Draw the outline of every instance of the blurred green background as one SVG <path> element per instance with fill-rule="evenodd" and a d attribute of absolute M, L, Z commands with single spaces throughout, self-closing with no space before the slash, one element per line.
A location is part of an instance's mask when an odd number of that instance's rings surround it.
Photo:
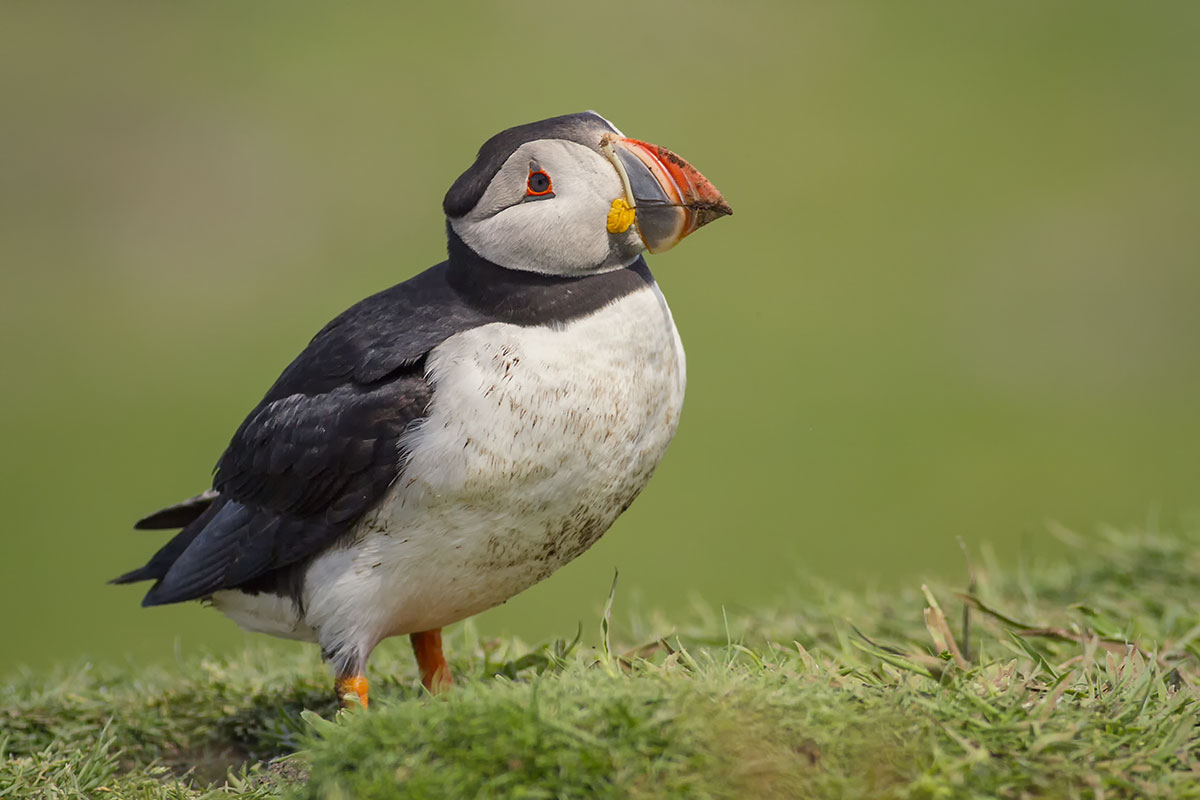
<path fill-rule="evenodd" d="M 618 605 L 684 610 L 691 596 L 740 607 L 777 599 L 806 572 L 853 585 L 893 585 L 926 573 L 962 574 L 957 538 L 992 544 L 1003 559 L 1049 552 L 1048 518 L 1091 532 L 1099 523 L 1180 525 L 1200 504 L 1200 4 L 1081 2 L 910 3 L 372 4 L 8 4 L 0 24 L 0 328 L 2 332 L 0 602 L 6 611 L 0 668 L 79 656 L 169 660 L 175 652 L 232 647 L 246 636 L 215 612 L 194 605 L 140 610 L 141 587 L 108 587 L 103 581 L 144 561 L 166 537 L 129 530 L 137 516 L 203 489 L 232 430 L 314 331 L 349 304 L 442 259 L 441 196 L 487 136 L 512 124 L 594 107 L 628 133 L 681 152 L 721 188 L 737 213 L 651 261 L 689 350 L 689 395 L 679 437 L 647 492 L 590 554 L 478 621 L 484 632 L 539 639 L 593 629 L 615 565 L 622 571 Z"/>

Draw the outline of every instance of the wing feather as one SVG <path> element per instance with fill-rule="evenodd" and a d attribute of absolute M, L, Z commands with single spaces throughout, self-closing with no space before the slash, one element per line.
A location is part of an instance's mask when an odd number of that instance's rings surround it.
<path fill-rule="evenodd" d="M 302 560 L 332 544 L 380 500 L 400 473 L 402 437 L 408 426 L 423 416 L 432 392 L 419 366 L 371 386 L 348 384 L 317 395 L 294 395 L 263 405 L 242 424 L 219 463 L 213 485 L 221 506 L 194 532 L 186 527 L 179 536 L 191 538 L 148 593 L 144 604 L 156 605 L 198 598 L 241 585 Z"/>

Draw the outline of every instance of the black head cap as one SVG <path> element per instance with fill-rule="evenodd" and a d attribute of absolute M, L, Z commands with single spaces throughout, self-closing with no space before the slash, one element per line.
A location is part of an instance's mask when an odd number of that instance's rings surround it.
<path fill-rule="evenodd" d="M 512 153 L 527 142 L 545 139 L 565 139 L 596 148 L 603 133 L 620 133 L 594 110 L 547 119 L 510 128 L 497 134 L 486 141 L 480 149 L 475 162 L 455 181 L 444 198 L 443 209 L 447 217 L 461 217 L 475 207 L 488 185 Z"/>

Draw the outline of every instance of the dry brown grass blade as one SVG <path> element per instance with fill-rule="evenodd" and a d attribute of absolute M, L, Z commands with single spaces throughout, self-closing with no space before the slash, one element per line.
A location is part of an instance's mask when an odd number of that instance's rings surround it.
<path fill-rule="evenodd" d="M 627 672 L 632 671 L 635 661 L 648 659 L 659 653 L 664 653 L 670 656 L 677 652 L 663 637 L 655 640 L 629 649 L 617 656 L 616 661 L 622 670 Z"/>
<path fill-rule="evenodd" d="M 960 669 L 967 670 L 970 665 L 961 652 L 943 611 L 927 585 L 922 584 L 921 589 L 929 606 L 924 609 L 924 616 L 925 624 L 939 652 L 949 652 Z"/>

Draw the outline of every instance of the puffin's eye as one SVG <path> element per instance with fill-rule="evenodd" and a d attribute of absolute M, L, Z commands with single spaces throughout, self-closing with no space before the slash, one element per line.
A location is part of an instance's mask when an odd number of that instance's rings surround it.
<path fill-rule="evenodd" d="M 554 196 L 552 184 L 550 177 L 536 162 L 530 162 L 530 169 L 527 181 L 526 199 L 546 199 Z"/>

